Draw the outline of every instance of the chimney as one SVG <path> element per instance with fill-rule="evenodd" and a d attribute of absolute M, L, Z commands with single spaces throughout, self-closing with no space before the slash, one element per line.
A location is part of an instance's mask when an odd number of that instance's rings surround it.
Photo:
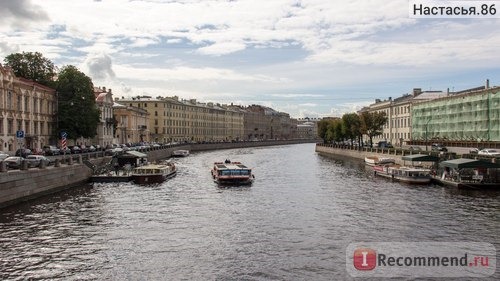
<path fill-rule="evenodd" d="M 106 87 L 101 88 L 103 89 L 103 92 L 106 92 Z"/>
<path fill-rule="evenodd" d="M 489 79 L 486 79 L 485 88 L 485 89 L 489 89 Z"/>
<path fill-rule="evenodd" d="M 108 93 L 111 94 L 112 94 L 112 89 L 108 89 Z"/>
<path fill-rule="evenodd" d="M 422 93 L 422 92 L 421 88 L 413 88 L 413 96 L 415 97 Z"/>

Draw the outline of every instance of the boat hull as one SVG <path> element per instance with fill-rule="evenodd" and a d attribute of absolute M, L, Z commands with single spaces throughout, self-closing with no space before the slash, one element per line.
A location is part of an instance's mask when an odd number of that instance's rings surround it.
<path fill-rule="evenodd" d="M 381 165 L 388 164 L 393 164 L 395 163 L 395 159 L 391 158 L 381 158 L 373 156 L 374 157 L 372 157 L 368 156 L 370 157 L 365 157 L 365 164 L 371 166 Z"/>
<path fill-rule="evenodd" d="M 410 184 L 427 184 L 431 183 L 432 178 L 431 178 L 430 174 L 422 175 L 413 175 L 416 173 L 427 172 L 427 170 L 408 170 L 404 168 L 393 168 L 390 166 L 374 166 L 373 170 L 375 175 L 391 179 L 392 180 L 398 181 Z M 414 174 L 411 176 L 408 174 Z"/>
<path fill-rule="evenodd" d="M 187 150 L 177 150 L 172 152 L 172 157 L 185 157 L 189 156 L 189 151 Z"/>
<path fill-rule="evenodd" d="M 249 185 L 253 183 L 253 179 L 251 178 L 215 178 L 214 181 L 215 182 L 218 184 L 223 185 Z"/>
<path fill-rule="evenodd" d="M 139 184 L 143 185 L 150 184 L 161 183 L 170 178 L 176 175 L 176 171 L 173 171 L 167 174 L 150 174 L 132 175 L 132 179 L 135 184 Z"/>

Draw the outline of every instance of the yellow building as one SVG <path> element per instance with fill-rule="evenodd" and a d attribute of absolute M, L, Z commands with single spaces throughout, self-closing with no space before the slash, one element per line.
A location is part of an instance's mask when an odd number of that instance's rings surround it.
<path fill-rule="evenodd" d="M 171 142 L 212 141 L 237 140 L 242 139 L 243 133 L 243 113 L 239 111 L 226 108 L 222 105 L 210 103 L 201 103 L 194 100 L 181 100 L 177 97 L 160 97 L 154 98 L 147 96 L 126 98 L 115 100 L 121 104 L 136 107 L 146 110 L 149 115 L 149 121 L 148 125 L 151 141 L 167 143 Z"/>
<path fill-rule="evenodd" d="M 150 133 L 148 127 L 149 114 L 146 110 L 137 107 L 124 105 L 119 103 L 114 103 L 113 108 L 114 115 L 117 122 L 116 130 L 115 135 L 115 143 L 126 144 L 124 143 L 129 143 L 150 142 Z"/>

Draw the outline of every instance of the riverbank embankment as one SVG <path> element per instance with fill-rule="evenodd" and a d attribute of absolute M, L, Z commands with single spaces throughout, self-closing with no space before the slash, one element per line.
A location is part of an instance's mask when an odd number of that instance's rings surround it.
<path fill-rule="evenodd" d="M 353 147 L 343 146 L 339 146 L 328 144 L 317 144 L 315 150 L 318 154 L 333 157 L 339 156 L 344 157 L 348 157 L 358 159 L 364 161 L 365 157 L 371 157 L 373 156 L 381 158 L 383 157 L 388 158 L 392 158 L 399 164 L 403 164 L 401 157 L 408 154 L 403 150 L 376 148 L 364 148 L 360 149 Z"/>

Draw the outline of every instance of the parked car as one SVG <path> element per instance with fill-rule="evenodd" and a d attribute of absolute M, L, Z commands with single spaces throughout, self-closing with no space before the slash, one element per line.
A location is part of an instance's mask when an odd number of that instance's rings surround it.
<path fill-rule="evenodd" d="M 493 156 L 496 157 L 500 156 L 500 150 L 494 149 L 483 149 L 479 151 L 478 154 L 479 155 Z"/>
<path fill-rule="evenodd" d="M 23 148 L 16 150 L 15 155 L 15 156 L 19 156 L 24 158 L 27 157 L 27 156 L 32 154 L 32 151 L 30 149 L 24 148 Z"/>
<path fill-rule="evenodd" d="M 47 145 L 43 147 L 44 154 L 47 155 L 51 156 L 56 155 L 60 155 L 60 149 L 55 146 Z"/>
<path fill-rule="evenodd" d="M 82 145 L 79 146 L 80 150 L 81 153 L 85 153 L 89 152 L 89 151 L 88 147 L 82 144 Z"/>
<path fill-rule="evenodd" d="M 11 155 L 8 154 L 3 152 L 2 152 L 0 152 L 0 161 L 2 161 Z"/>
<path fill-rule="evenodd" d="M 95 146 L 92 145 L 88 147 L 88 152 L 95 152 L 97 150 Z"/>
<path fill-rule="evenodd" d="M 423 149 L 418 146 L 411 146 L 410 145 L 409 150 L 413 152 L 418 152 L 423 151 L 421 150 Z"/>
<path fill-rule="evenodd" d="M 54 162 L 54 161 L 42 155 L 29 155 L 26 159 L 29 163 L 28 165 L 31 167 L 38 167 L 42 161 L 43 162 L 47 165 L 46 166 L 52 165 Z"/>
<path fill-rule="evenodd" d="M 17 156 L 10 156 L 3 160 L 4 163 L 6 163 L 7 167 L 13 169 L 19 169 L 25 159 L 23 157 Z"/>
<path fill-rule="evenodd" d="M 60 154 L 71 154 L 71 149 L 68 147 L 64 148 L 60 148 Z"/>
<path fill-rule="evenodd" d="M 478 154 L 481 149 L 475 148 L 473 148 L 469 150 L 469 154 Z"/>
<path fill-rule="evenodd" d="M 444 145 L 435 143 L 433 145 L 432 143 L 431 149 L 432 151 L 436 151 L 447 152 L 448 151 L 446 147 Z"/>
<path fill-rule="evenodd" d="M 384 141 L 380 141 L 379 143 L 378 141 L 377 147 L 380 148 L 393 148 L 393 146 L 390 142 Z"/>
<path fill-rule="evenodd" d="M 71 147 L 70 148 L 72 154 L 76 154 L 81 153 L 81 150 L 79 146 L 76 145 Z"/>

